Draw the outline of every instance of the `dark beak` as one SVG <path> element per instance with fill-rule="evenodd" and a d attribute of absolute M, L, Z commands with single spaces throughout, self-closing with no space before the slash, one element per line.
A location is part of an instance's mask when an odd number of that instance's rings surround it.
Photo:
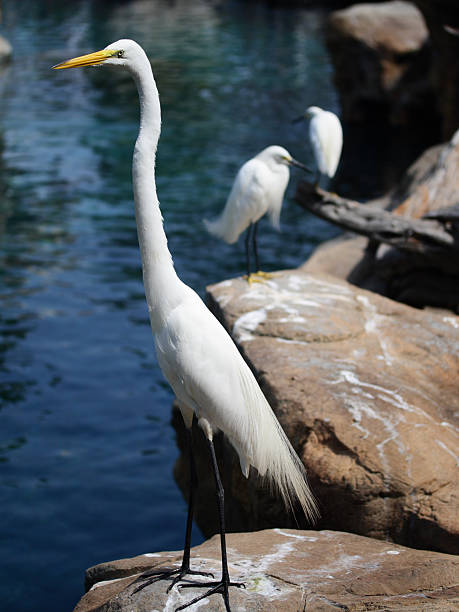
<path fill-rule="evenodd" d="M 305 119 L 304 115 L 302 115 L 292 120 L 292 123 L 297 123 L 304 120 Z"/>
<path fill-rule="evenodd" d="M 289 165 L 292 165 L 298 167 L 307 172 L 313 173 L 312 172 L 314 171 L 312 169 L 298 161 L 292 158 L 288 161 Z"/>

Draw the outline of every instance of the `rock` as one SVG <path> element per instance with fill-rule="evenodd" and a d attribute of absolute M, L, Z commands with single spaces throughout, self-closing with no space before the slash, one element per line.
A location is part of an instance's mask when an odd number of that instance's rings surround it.
<path fill-rule="evenodd" d="M 434 211 L 454 206 L 458 203 L 459 183 L 459 129 L 453 135 L 449 142 L 429 149 L 409 168 L 399 186 L 388 195 L 389 209 L 402 216 L 413 218 L 420 218 Z"/>
<path fill-rule="evenodd" d="M 442 134 L 444 139 L 450 138 L 459 125 L 459 64 L 457 60 L 459 52 L 459 38 L 457 34 L 459 23 L 459 14 L 457 0 L 414 0 L 414 2 L 421 11 L 427 24 L 432 42 L 433 51 L 430 71 L 427 75 L 436 94 L 435 107 L 439 112 L 442 118 Z"/>
<path fill-rule="evenodd" d="M 6 64 L 11 60 L 12 52 L 12 48 L 10 43 L 2 36 L 0 36 L 0 66 Z"/>
<path fill-rule="evenodd" d="M 433 306 L 450 309 L 457 312 L 459 308 L 459 247 L 442 255 L 439 249 L 433 249 L 430 257 L 424 257 L 384 245 L 368 247 L 368 240 L 362 237 L 349 236 L 322 244 L 302 267 L 309 273 L 327 273 L 349 281 L 358 286 L 417 307 Z M 459 240 L 459 224 L 457 198 L 459 191 L 459 130 L 448 143 L 428 149 L 408 170 L 399 184 L 378 201 L 368 202 L 365 206 L 380 206 L 406 218 L 442 218 L 451 228 L 450 233 Z"/>
<path fill-rule="evenodd" d="M 421 120 L 438 120 L 433 111 L 435 107 L 433 89 L 426 76 L 430 71 L 431 55 L 429 44 L 429 34 L 421 12 L 410 2 L 395 1 L 372 4 L 359 4 L 331 13 L 326 33 L 328 46 L 335 69 L 335 83 L 339 92 L 344 120 L 357 121 L 373 119 L 375 112 L 385 115 L 392 124 L 407 124 Z"/>
<path fill-rule="evenodd" d="M 451 552 L 459 552 L 457 440 L 459 349 L 459 317 L 414 309 L 360 289 L 333 277 L 307 274 L 302 270 L 280 272 L 269 282 L 249 286 L 242 278 L 223 282 L 208 289 L 210 307 L 231 333 L 256 374 L 271 405 L 307 469 L 313 489 L 319 499 L 322 515 L 319 527 L 353 532 L 416 547 Z M 242 476 L 235 453 L 228 446 L 225 451 L 223 474 L 229 531 L 250 530 L 276 526 L 295 526 L 295 519 L 288 516 L 278 500 L 270 496 L 254 473 L 247 480 Z M 201 505 L 197 508 L 196 519 L 205 535 L 216 532 L 215 507 L 208 501 L 215 495 L 206 450 L 198 444 Z M 185 488 L 186 465 L 182 458 L 177 467 L 178 482 Z M 176 425 L 181 445 L 182 422 L 177 418 Z M 298 515 L 299 526 L 306 525 Z"/>
<path fill-rule="evenodd" d="M 452 270 L 441 270 L 439 266 L 427 263 L 422 259 L 407 253 L 403 253 L 394 248 L 388 248 L 384 245 L 379 247 L 376 253 L 368 249 L 368 240 L 363 237 L 348 236 L 343 239 L 338 239 L 325 243 L 319 247 L 302 267 L 305 272 L 316 274 L 326 273 L 335 275 L 361 288 L 371 291 L 417 308 L 428 308 L 443 309 L 446 316 L 451 312 L 459 313 L 459 273 L 453 269 L 455 259 L 451 260 Z"/>
<path fill-rule="evenodd" d="M 459 605 L 459 592 L 457 585 L 459 558 L 451 555 L 416 550 L 347 533 L 328 531 L 301 531 L 274 529 L 269 531 L 228 534 L 229 569 L 232 580 L 245 582 L 246 589 L 230 588 L 230 601 L 233 611 L 246 610 L 262 612 L 307 610 L 313 612 L 372 610 L 419 612 L 450 611 Z M 172 610 L 202 593 L 201 589 L 179 589 L 175 587 L 167 594 L 168 581 L 157 582 L 134 594 L 134 582 L 140 571 L 147 567 L 161 567 L 168 564 L 179 565 L 181 552 L 145 555 L 99 565 L 88 570 L 89 583 L 94 586 L 79 602 L 73 612 L 94 612 L 101 609 L 105 612 Z M 221 572 L 219 537 L 215 537 L 192 550 L 192 567 L 212 572 L 217 578 Z M 212 595 L 199 605 L 200 610 L 224 611 L 224 604 L 221 595 Z"/>
<path fill-rule="evenodd" d="M 350 278 L 359 269 L 359 278 L 364 279 L 365 284 L 353 283 L 358 286 L 384 295 L 385 284 L 378 278 L 374 279 L 373 270 L 373 256 L 366 256 L 368 241 L 366 237 L 353 234 L 347 234 L 325 242 L 318 246 L 300 269 L 312 275 L 330 275 L 351 282 Z"/>

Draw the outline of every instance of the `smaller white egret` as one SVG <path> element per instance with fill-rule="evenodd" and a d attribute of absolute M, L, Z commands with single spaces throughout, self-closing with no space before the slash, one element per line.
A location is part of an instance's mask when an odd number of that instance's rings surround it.
<path fill-rule="evenodd" d="M 290 174 L 289 166 L 293 165 L 308 171 L 307 167 L 294 159 L 284 147 L 273 145 L 266 148 L 242 165 L 237 174 L 230 193 L 222 213 L 214 220 L 204 220 L 204 224 L 210 233 L 230 244 L 235 243 L 242 232 L 248 228 L 245 242 L 247 271 L 249 283 L 257 276 L 267 275 L 260 272 L 257 248 L 257 224 L 260 218 L 267 213 L 273 226 L 278 230 L 281 209 Z M 255 261 L 256 273 L 251 275 L 250 256 L 250 243 L 251 237 Z"/>
<path fill-rule="evenodd" d="M 331 178 L 335 175 L 341 155 L 343 140 L 343 136 L 341 124 L 339 119 L 333 112 L 324 110 L 316 106 L 309 106 L 303 115 L 294 120 L 294 122 L 300 121 L 306 119 L 310 119 L 309 132 L 309 136 L 318 170 L 320 174 L 325 175 Z M 319 176 L 316 185 L 319 183 L 320 175 Z"/>

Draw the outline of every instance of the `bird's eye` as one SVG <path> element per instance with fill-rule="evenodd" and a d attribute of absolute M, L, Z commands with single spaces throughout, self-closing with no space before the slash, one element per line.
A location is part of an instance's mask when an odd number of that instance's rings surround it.
<path fill-rule="evenodd" d="M 117 56 L 118 58 L 122 58 L 124 56 L 124 52 L 125 51 L 122 50 L 118 51 Z"/>

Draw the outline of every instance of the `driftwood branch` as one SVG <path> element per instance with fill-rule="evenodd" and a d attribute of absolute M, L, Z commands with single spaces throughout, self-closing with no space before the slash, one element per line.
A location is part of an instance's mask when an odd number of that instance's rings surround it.
<path fill-rule="evenodd" d="M 328 192 L 305 181 L 298 184 L 295 200 L 306 210 L 344 229 L 366 236 L 374 243 L 385 243 L 402 250 L 436 258 L 451 257 L 459 258 L 459 240 L 457 224 L 454 220 L 426 218 L 417 219 L 405 218 L 373 205 L 367 205 L 343 198 L 333 193 Z"/>

